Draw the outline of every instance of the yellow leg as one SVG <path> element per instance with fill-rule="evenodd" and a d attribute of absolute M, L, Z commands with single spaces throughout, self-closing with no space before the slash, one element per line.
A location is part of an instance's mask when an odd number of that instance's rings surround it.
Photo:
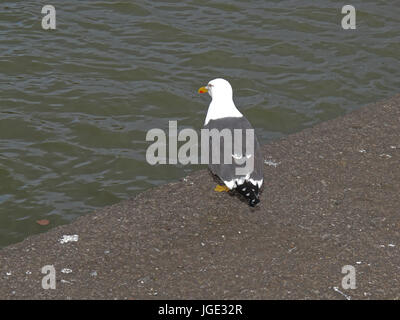
<path fill-rule="evenodd" d="M 230 189 L 224 185 L 217 185 L 214 190 L 214 191 L 219 192 L 228 192 Z"/>

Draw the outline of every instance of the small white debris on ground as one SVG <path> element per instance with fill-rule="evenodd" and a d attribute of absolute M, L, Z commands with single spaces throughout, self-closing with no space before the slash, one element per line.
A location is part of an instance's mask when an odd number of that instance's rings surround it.
<path fill-rule="evenodd" d="M 270 166 L 276 167 L 281 163 L 279 162 L 275 162 L 272 160 L 264 160 L 264 163 Z"/>
<path fill-rule="evenodd" d="M 143 285 L 144 284 L 148 282 L 151 278 L 149 276 L 145 276 L 137 280 L 139 284 Z"/>
<path fill-rule="evenodd" d="M 380 157 L 383 157 L 388 159 L 393 157 L 392 156 L 388 154 L 381 154 Z"/>
<path fill-rule="evenodd" d="M 63 235 L 63 238 L 59 239 L 59 242 L 62 244 L 70 242 L 77 242 L 79 239 L 79 235 Z"/>
<path fill-rule="evenodd" d="M 391 247 L 395 247 L 395 244 L 389 244 L 386 246 Z M 381 244 L 380 246 L 381 248 L 385 248 L 385 245 Z"/>
<path fill-rule="evenodd" d="M 94 277 L 98 275 L 97 272 L 98 271 L 93 271 L 89 274 Z"/>
<path fill-rule="evenodd" d="M 8 276 L 12 275 L 12 272 L 10 271 L 8 272 L 6 272 L 7 277 Z"/>
<path fill-rule="evenodd" d="M 63 279 L 61 279 L 61 283 L 66 283 L 71 284 L 71 282 Z"/>
<path fill-rule="evenodd" d="M 193 185 L 194 183 L 194 182 L 189 180 L 189 177 L 184 177 L 182 180 L 185 182 L 189 182 L 190 185 Z"/>
<path fill-rule="evenodd" d="M 63 273 L 67 273 L 65 274 L 72 273 L 72 270 L 67 268 L 64 268 L 60 271 Z"/>
<path fill-rule="evenodd" d="M 362 153 L 366 153 L 366 150 L 364 149 L 360 149 L 359 152 Z"/>
<path fill-rule="evenodd" d="M 158 293 L 156 290 L 155 292 L 153 288 L 149 289 L 151 290 L 151 292 L 147 294 L 151 295 L 156 296 L 158 295 Z"/>
<path fill-rule="evenodd" d="M 29 271 L 26 271 L 27 276 L 28 275 L 32 274 L 31 271 L 27 270 Z"/>
<path fill-rule="evenodd" d="M 347 295 L 341 291 L 340 291 L 338 287 L 333 287 L 333 290 L 344 296 L 347 300 L 351 300 L 351 297 L 348 295 Z"/>

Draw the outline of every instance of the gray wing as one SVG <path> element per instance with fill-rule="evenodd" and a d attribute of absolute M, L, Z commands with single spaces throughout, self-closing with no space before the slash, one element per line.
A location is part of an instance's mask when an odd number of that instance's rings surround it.
<path fill-rule="evenodd" d="M 252 153 L 246 146 L 247 142 L 246 131 L 248 129 L 254 130 L 248 120 L 244 117 L 237 118 L 231 117 L 208 121 L 210 122 L 204 128 L 211 130 L 216 129 L 220 132 L 224 129 L 230 129 L 232 138 L 230 142 L 232 145 L 232 154 L 229 155 L 232 157 L 232 163 L 225 163 L 224 158 L 225 141 L 221 136 L 219 148 L 220 155 L 219 160 L 219 164 L 212 164 L 212 154 L 217 151 L 218 145 L 214 143 L 212 138 L 210 138 L 209 145 L 209 167 L 212 173 L 213 173 L 220 177 L 231 190 L 237 183 L 240 184 L 244 181 L 249 181 L 253 184 L 257 184 L 261 187 L 263 180 L 263 158 L 260 150 L 260 146 L 256 136 L 250 137 L 254 139 L 254 149 Z M 233 129 L 242 129 L 241 140 L 234 139 Z M 253 166 L 250 166 L 251 162 L 253 162 Z M 239 147 L 241 142 L 241 148 L 237 148 Z M 237 163 L 242 161 L 242 164 Z M 240 150 L 240 152 L 234 152 Z"/>

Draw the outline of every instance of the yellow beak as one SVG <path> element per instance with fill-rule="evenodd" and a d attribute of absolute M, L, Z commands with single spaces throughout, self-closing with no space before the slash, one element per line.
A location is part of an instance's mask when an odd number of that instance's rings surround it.
<path fill-rule="evenodd" d="M 198 93 L 207 93 L 208 91 L 209 90 L 205 87 L 201 87 L 200 89 L 199 87 Z"/>

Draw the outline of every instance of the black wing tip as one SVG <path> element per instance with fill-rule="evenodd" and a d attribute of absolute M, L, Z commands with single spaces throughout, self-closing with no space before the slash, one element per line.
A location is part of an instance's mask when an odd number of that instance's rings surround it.
<path fill-rule="evenodd" d="M 237 186 L 236 189 L 241 195 L 245 197 L 248 201 L 249 206 L 254 207 L 259 203 L 260 203 L 259 196 L 259 189 L 257 185 L 254 185 L 248 181 L 246 181 L 242 184 Z"/>

